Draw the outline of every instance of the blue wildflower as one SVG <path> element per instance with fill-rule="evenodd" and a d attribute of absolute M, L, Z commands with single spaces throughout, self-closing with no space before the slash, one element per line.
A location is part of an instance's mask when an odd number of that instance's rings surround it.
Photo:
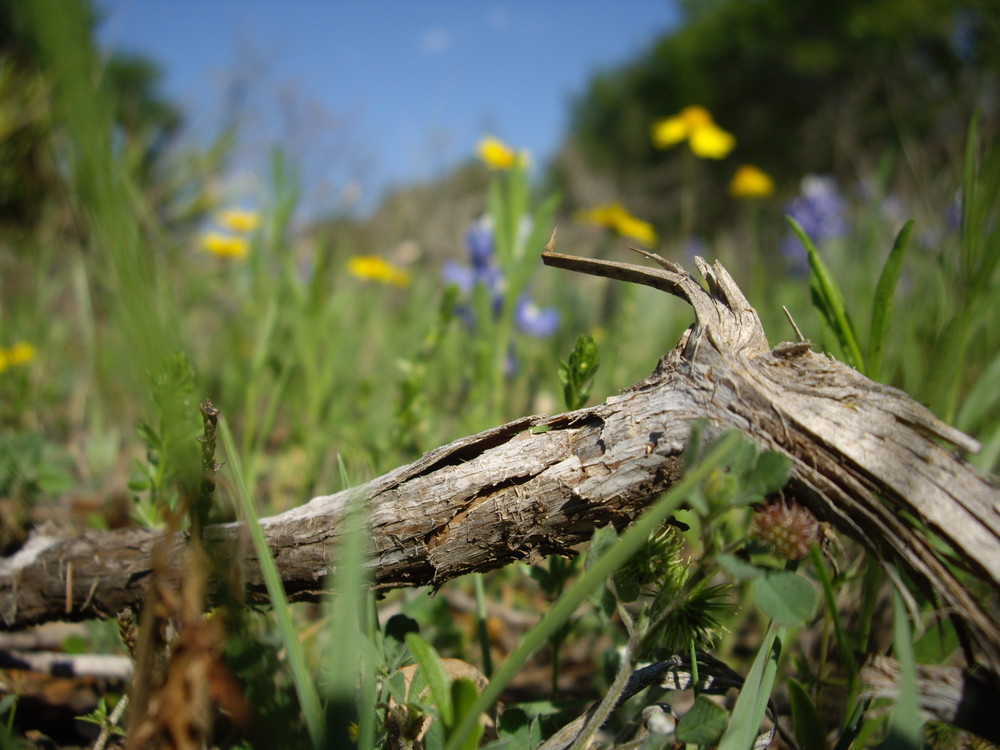
<path fill-rule="evenodd" d="M 527 334 L 537 337 L 546 337 L 555 333 L 559 324 L 559 315 L 557 310 L 551 307 L 541 308 L 525 294 L 521 294 L 515 305 L 514 316 L 515 323 L 520 330 Z"/>
<path fill-rule="evenodd" d="M 785 213 L 796 221 L 815 244 L 819 245 L 828 240 L 845 236 L 849 228 L 847 217 L 846 204 L 834 178 L 825 176 L 808 175 L 801 181 L 801 193 L 786 205 Z M 796 236 L 789 234 L 781 244 L 782 253 L 791 263 L 794 271 L 803 271 L 808 267 L 807 254 Z"/>
<path fill-rule="evenodd" d="M 491 217 L 484 216 L 473 222 L 466 233 L 465 240 L 471 264 L 474 269 L 484 269 L 495 265 L 493 238 L 493 223 Z"/>
<path fill-rule="evenodd" d="M 446 262 L 442 270 L 442 276 L 446 283 L 455 284 L 464 295 L 470 295 L 476 286 L 484 286 L 490 296 L 494 316 L 500 315 L 506 292 L 505 280 L 496 260 L 493 241 L 493 224 L 490 216 L 483 216 L 472 223 L 464 238 L 469 258 L 469 266 L 452 261 Z M 555 308 L 541 308 L 525 294 L 521 294 L 515 303 L 514 321 L 519 330 L 531 336 L 544 337 L 551 335 L 558 328 L 559 316 Z M 471 325 L 475 324 L 469 305 L 462 304 L 456 312 Z"/>
<path fill-rule="evenodd" d="M 479 267 L 463 265 L 453 261 L 447 261 L 442 270 L 442 276 L 446 283 L 456 285 L 463 295 L 469 295 L 477 285 L 485 286 L 490 293 L 495 305 L 502 302 L 503 296 L 503 282 L 502 275 L 497 268 L 490 266 Z"/>

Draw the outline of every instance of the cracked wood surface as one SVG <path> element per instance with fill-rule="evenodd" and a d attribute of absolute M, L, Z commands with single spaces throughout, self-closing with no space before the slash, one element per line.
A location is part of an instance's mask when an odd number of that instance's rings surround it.
<path fill-rule="evenodd" d="M 1000 629 L 975 596 L 954 576 L 937 551 L 943 543 L 995 592 L 1000 591 L 1000 490 L 959 456 L 979 449 L 977 442 L 945 424 L 901 391 L 871 381 L 847 366 L 811 351 L 804 341 L 769 348 L 757 315 L 724 268 L 695 259 L 708 289 L 676 265 L 643 251 L 660 269 L 546 253 L 542 257 L 548 265 L 649 285 L 685 299 L 694 309 L 696 321 L 649 377 L 597 406 L 555 416 L 529 416 L 456 441 L 352 490 L 321 497 L 261 522 L 292 600 L 319 599 L 343 523 L 343 516 L 353 497 L 366 501 L 370 510 L 372 577 L 379 588 L 440 584 L 459 575 L 567 551 L 605 523 L 624 526 L 681 476 L 685 446 L 694 420 L 706 420 L 712 436 L 734 427 L 765 449 L 781 451 L 792 459 L 792 477 L 786 491 L 881 558 L 897 562 L 966 624 L 971 648 L 1000 675 Z M 0 630 L 47 621 L 107 617 L 141 603 L 158 532 L 131 530 L 115 532 L 90 531 L 74 537 L 37 533 L 14 556 L 0 560 Z M 257 563 L 237 524 L 210 526 L 205 535 L 222 565 L 241 562 L 249 599 L 266 599 Z M 171 540 L 173 559 L 179 561 L 183 538 Z"/>

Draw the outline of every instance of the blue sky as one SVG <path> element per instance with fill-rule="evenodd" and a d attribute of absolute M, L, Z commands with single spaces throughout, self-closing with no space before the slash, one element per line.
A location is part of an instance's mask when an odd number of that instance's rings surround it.
<path fill-rule="evenodd" d="M 479 138 L 488 132 L 529 151 L 538 164 L 557 148 L 566 130 L 571 97 L 583 91 L 591 74 L 628 61 L 676 23 L 677 11 L 671 0 L 482 0 L 271 0 L 98 0 L 104 17 L 97 35 L 103 48 L 144 54 L 162 65 L 164 92 L 183 107 L 193 137 L 207 138 L 221 129 L 228 112 L 238 111 L 244 126 L 237 163 L 258 174 L 266 151 L 279 140 L 300 163 L 314 203 L 333 204 L 352 196 L 369 208 L 388 185 L 433 177 L 471 155 Z"/>

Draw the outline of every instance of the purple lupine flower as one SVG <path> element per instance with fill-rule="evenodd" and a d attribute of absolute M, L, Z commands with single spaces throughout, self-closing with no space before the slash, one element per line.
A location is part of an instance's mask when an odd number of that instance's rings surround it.
<path fill-rule="evenodd" d="M 494 253 L 492 220 L 487 215 L 473 222 L 466 234 L 465 239 L 470 261 L 469 266 L 452 261 L 447 261 L 441 273 L 446 282 L 455 284 L 464 295 L 470 293 L 475 285 L 480 284 L 485 285 L 494 296 L 502 294 L 502 276 L 497 266 Z"/>
<path fill-rule="evenodd" d="M 442 270 L 442 277 L 447 283 L 455 284 L 464 295 L 469 295 L 478 284 L 484 286 L 491 296 L 493 314 L 498 316 L 502 308 L 506 291 L 505 280 L 497 265 L 493 241 L 493 224 L 490 217 L 484 216 L 473 222 L 466 234 L 465 238 L 470 264 L 465 265 L 452 261 L 446 262 Z M 532 302 L 526 294 L 522 294 L 515 303 L 514 322 L 522 332 L 535 337 L 549 336 L 557 330 L 559 319 L 558 312 L 553 308 L 542 308 Z M 470 324 L 474 324 L 473 313 L 466 303 L 457 309 L 458 314 Z"/>
<path fill-rule="evenodd" d="M 447 284 L 455 285 L 464 294 L 470 293 L 476 282 L 476 277 L 473 268 L 448 260 L 444 265 L 442 269 L 442 277 Z"/>
<path fill-rule="evenodd" d="M 483 285 L 490 291 L 495 300 L 499 299 L 502 303 L 503 280 L 499 270 L 493 267 L 475 268 L 477 267 L 463 265 L 454 261 L 447 261 L 442 268 L 442 277 L 446 283 L 456 285 L 463 295 L 470 294 L 476 285 Z"/>
<path fill-rule="evenodd" d="M 835 179 L 827 176 L 807 175 L 801 182 L 801 195 L 790 203 L 789 212 L 803 227 L 816 242 L 844 236 L 847 232 L 848 228 L 845 202 L 841 195 Z"/>
<path fill-rule="evenodd" d="M 808 175 L 801 181 L 801 193 L 786 205 L 785 212 L 798 223 L 817 246 L 828 240 L 845 236 L 849 228 L 846 212 L 846 204 L 834 178 L 825 176 Z M 803 272 L 808 268 L 807 254 L 796 236 L 789 234 L 781 244 L 782 253 L 790 262 L 794 271 Z"/>
<path fill-rule="evenodd" d="M 515 324 L 523 332 L 536 337 L 546 337 L 555 333 L 559 324 L 559 315 L 557 310 L 551 307 L 541 308 L 526 295 L 522 293 L 515 304 L 514 316 Z"/>
<path fill-rule="evenodd" d="M 474 269 L 483 269 L 495 265 L 493 238 L 493 223 L 491 217 L 485 216 L 473 222 L 466 233 L 465 240 L 471 264 Z"/>

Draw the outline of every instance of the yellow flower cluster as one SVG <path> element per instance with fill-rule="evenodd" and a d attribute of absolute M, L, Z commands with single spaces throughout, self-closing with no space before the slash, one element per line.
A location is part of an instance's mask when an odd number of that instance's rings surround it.
<path fill-rule="evenodd" d="M 754 165 L 743 165 L 736 170 L 729 184 L 728 190 L 733 197 L 749 199 L 770 197 L 774 191 L 774 183 L 772 178 L 766 173 Z"/>
<path fill-rule="evenodd" d="M 7 348 L 0 348 L 0 373 L 1 373 L 15 366 L 25 365 L 31 362 L 36 356 L 36 349 L 32 344 L 25 342 L 21 342 Z"/>
<path fill-rule="evenodd" d="M 492 136 L 487 136 L 480 140 L 477 147 L 477 152 L 480 159 L 488 167 L 493 170 L 508 170 L 518 164 L 525 168 L 529 162 L 529 156 L 526 151 L 516 152 L 509 146 L 500 140 Z"/>
<path fill-rule="evenodd" d="M 650 247 L 656 243 L 657 237 L 651 224 L 637 218 L 631 214 L 619 203 L 615 202 L 611 204 L 598 206 L 578 213 L 576 218 L 579 222 L 594 224 L 605 227 L 623 236 L 632 238 Z"/>
<path fill-rule="evenodd" d="M 656 121 L 652 127 L 652 139 L 655 146 L 666 149 L 687 141 L 693 154 L 702 158 L 723 159 L 736 147 L 735 137 L 717 125 L 712 116 L 704 107 L 693 105 L 685 108 L 675 116 Z M 734 174 L 729 184 L 729 193 L 734 197 L 744 199 L 766 198 L 774 193 L 774 182 L 769 175 L 754 165 L 742 165 Z"/>
<path fill-rule="evenodd" d="M 399 287 L 409 286 L 410 280 L 410 275 L 408 271 L 397 267 L 380 257 L 370 255 L 354 256 L 348 260 L 348 271 L 355 277 L 366 280 L 371 280 Z"/>
<path fill-rule="evenodd" d="M 662 149 L 670 148 L 687 140 L 693 153 L 701 158 L 722 159 L 732 151 L 736 144 L 735 137 L 717 125 L 710 114 L 705 108 L 696 105 L 686 107 L 677 115 L 656 121 L 652 127 L 652 137 L 654 145 Z"/>
<path fill-rule="evenodd" d="M 241 233 L 251 233 L 259 228 L 261 221 L 258 213 L 246 210 L 233 208 L 225 211 L 218 216 L 217 220 L 220 225 L 229 231 Z"/>
<path fill-rule="evenodd" d="M 244 258 L 249 252 L 249 243 L 245 237 L 231 235 L 213 231 L 204 233 L 201 237 L 201 248 L 217 256 L 221 257 Z"/>
<path fill-rule="evenodd" d="M 228 232 L 211 231 L 203 233 L 200 238 L 200 245 L 202 249 L 217 256 L 240 259 L 245 257 L 249 252 L 250 245 L 247 236 L 257 230 L 261 223 L 259 215 L 255 212 L 234 208 L 222 212 L 216 218 L 217 223 Z"/>

